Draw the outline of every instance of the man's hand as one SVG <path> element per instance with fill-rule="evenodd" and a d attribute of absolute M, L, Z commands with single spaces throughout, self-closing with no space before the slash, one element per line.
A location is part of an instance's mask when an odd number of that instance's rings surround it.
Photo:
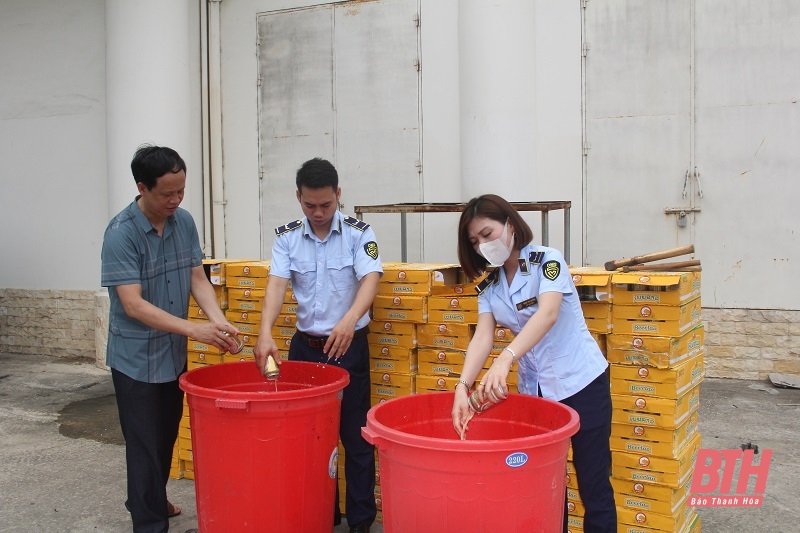
<path fill-rule="evenodd" d="M 193 322 L 194 328 L 191 337 L 201 342 L 213 345 L 218 348 L 223 352 L 236 351 L 238 347 L 236 341 L 228 335 L 239 335 L 239 330 L 229 323 L 225 322 Z"/>
<path fill-rule="evenodd" d="M 323 352 L 327 355 L 329 360 L 333 359 L 338 360 L 349 348 L 352 343 L 355 331 L 355 326 L 358 321 L 351 321 L 346 315 L 334 327 L 330 334 L 323 350 Z"/>
<path fill-rule="evenodd" d="M 282 364 L 282 363 L 278 355 L 278 348 L 274 340 L 271 335 L 267 335 L 261 334 L 254 350 L 256 365 L 260 373 L 264 374 L 266 367 L 267 359 L 268 355 L 272 355 L 278 365 Z"/>

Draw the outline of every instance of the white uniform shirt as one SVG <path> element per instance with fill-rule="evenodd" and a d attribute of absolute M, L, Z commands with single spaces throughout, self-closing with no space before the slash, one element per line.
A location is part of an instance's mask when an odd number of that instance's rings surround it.
<path fill-rule="evenodd" d="M 509 287 L 503 268 L 498 268 L 492 280 L 479 295 L 479 313 L 491 312 L 498 324 L 510 329 L 516 336 L 538 309 L 538 297 L 545 292 L 560 292 L 563 296 L 556 322 L 533 349 L 520 357 L 518 364 L 519 392 L 536 396 L 540 387 L 543 397 L 559 401 L 577 393 L 599 376 L 606 368 L 608 364 L 597 344 L 587 329 L 577 293 L 567 264 L 558 250 L 541 246 L 529 245 L 520 250 L 518 270 Z"/>
<path fill-rule="evenodd" d="M 367 223 L 345 215 L 337 210 L 331 224 L 331 229 L 325 239 L 320 240 L 313 232 L 307 218 L 276 228 L 276 237 L 272 250 L 270 275 L 291 279 L 292 289 L 297 300 L 297 326 L 299 330 L 313 336 L 327 336 L 352 305 L 360 286 L 359 282 L 363 276 L 371 272 L 383 272 L 374 233 Z M 357 321 L 356 329 L 361 329 L 369 323 L 369 312 Z"/>

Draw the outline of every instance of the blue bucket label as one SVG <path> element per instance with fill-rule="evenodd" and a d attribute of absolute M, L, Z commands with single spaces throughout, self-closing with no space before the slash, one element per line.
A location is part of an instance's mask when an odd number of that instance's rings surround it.
<path fill-rule="evenodd" d="M 329 460 L 328 471 L 330 478 L 334 479 L 337 477 L 338 457 L 338 446 L 334 448 Z"/>
<path fill-rule="evenodd" d="M 505 461 L 508 466 L 514 468 L 520 467 L 527 463 L 528 459 L 528 455 L 523 452 L 516 452 L 507 456 Z"/>

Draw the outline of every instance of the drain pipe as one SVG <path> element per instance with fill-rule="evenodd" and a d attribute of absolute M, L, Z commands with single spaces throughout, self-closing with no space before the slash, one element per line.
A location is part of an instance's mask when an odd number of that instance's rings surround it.
<path fill-rule="evenodd" d="M 213 258 L 226 258 L 225 206 L 223 169 L 222 160 L 222 124 L 221 101 L 221 63 L 220 0 L 208 0 L 208 92 L 210 181 L 212 208 L 211 218 L 213 233 Z"/>
<path fill-rule="evenodd" d="M 209 116 L 208 75 L 208 17 L 206 0 L 198 0 L 200 15 L 200 35 L 201 57 L 200 66 L 201 100 L 202 148 L 203 207 L 203 230 L 204 234 L 203 245 L 203 253 L 205 258 L 213 258 L 211 199 L 212 201 L 210 165 Z"/>

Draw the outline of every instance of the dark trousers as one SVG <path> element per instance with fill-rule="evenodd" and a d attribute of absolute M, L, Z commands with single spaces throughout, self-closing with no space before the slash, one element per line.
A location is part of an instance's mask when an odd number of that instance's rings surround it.
<path fill-rule="evenodd" d="M 361 428 L 366 426 L 366 417 L 370 407 L 369 351 L 366 335 L 355 337 L 350 347 L 340 359 L 331 363 L 349 371 L 350 381 L 343 391 L 340 420 L 340 436 L 345 452 L 346 508 L 347 523 L 351 526 L 373 523 L 377 513 L 374 491 L 375 487 L 375 464 L 374 447 L 361 436 Z M 312 347 L 304 335 L 298 331 L 290 343 L 289 360 L 327 363 L 328 358 L 320 348 Z M 337 484 L 334 511 L 334 521 L 340 516 L 338 488 Z"/>
<path fill-rule="evenodd" d="M 165 383 L 148 383 L 135 380 L 112 368 L 112 378 L 115 390 L 121 428 L 126 443 L 127 497 L 126 505 L 130 509 L 134 533 L 163 533 L 169 530 L 166 489 L 174 447 L 183 410 L 183 392 L 179 387 L 177 380 Z"/>
<path fill-rule="evenodd" d="M 576 472 L 580 496 L 585 509 L 584 528 L 585 533 L 617 533 L 617 522 L 613 488 L 610 482 L 611 454 L 609 446 L 612 407 L 608 374 L 604 372 L 575 395 L 565 398 L 560 402 L 578 411 L 580 418 L 580 430 L 572 437 L 573 461 Z M 566 529 L 567 512 L 565 508 L 565 533 Z"/>

